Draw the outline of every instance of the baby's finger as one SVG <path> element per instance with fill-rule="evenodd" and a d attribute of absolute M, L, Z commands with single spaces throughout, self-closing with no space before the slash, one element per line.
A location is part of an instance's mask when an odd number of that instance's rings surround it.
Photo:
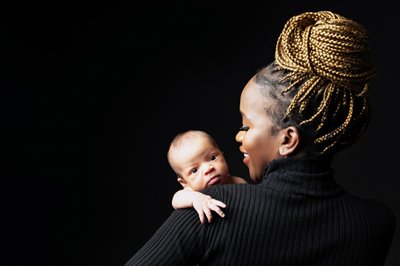
<path fill-rule="evenodd" d="M 225 218 L 225 214 L 224 213 L 217 205 L 209 204 L 208 206 L 212 211 L 216 212 L 219 216 L 223 218 L 224 216 Z"/>
<path fill-rule="evenodd" d="M 206 216 L 209 223 L 211 222 L 212 218 L 212 214 L 210 208 L 207 206 L 203 208 L 203 211 L 205 215 Z"/>
<path fill-rule="evenodd" d="M 206 223 L 205 222 L 205 219 L 204 214 L 201 210 L 200 212 L 198 212 L 199 217 L 202 224 Z"/>
<path fill-rule="evenodd" d="M 219 206 L 220 207 L 225 208 L 226 206 L 226 204 L 218 200 L 213 199 L 211 202 L 215 205 Z"/>

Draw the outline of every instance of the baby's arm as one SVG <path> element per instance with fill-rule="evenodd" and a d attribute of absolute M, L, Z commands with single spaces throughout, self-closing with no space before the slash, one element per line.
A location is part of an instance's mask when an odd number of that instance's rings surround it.
<path fill-rule="evenodd" d="M 199 215 L 200 220 L 203 225 L 205 222 L 205 215 L 209 223 L 211 222 L 212 216 L 211 211 L 215 211 L 219 216 L 224 217 L 225 215 L 221 208 L 225 208 L 227 206 L 223 202 L 213 199 L 212 197 L 199 192 L 188 189 L 183 189 L 176 192 L 173 197 L 172 201 L 172 205 L 175 209 L 184 208 L 188 208 L 192 207 L 196 210 Z"/>

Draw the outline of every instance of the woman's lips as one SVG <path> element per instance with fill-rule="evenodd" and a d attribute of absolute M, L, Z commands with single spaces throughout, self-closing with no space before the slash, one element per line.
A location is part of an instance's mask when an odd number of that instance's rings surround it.
<path fill-rule="evenodd" d="M 248 165 L 249 161 L 250 161 L 249 157 L 247 153 L 243 153 L 244 157 L 243 159 L 243 163 L 246 165 Z"/>

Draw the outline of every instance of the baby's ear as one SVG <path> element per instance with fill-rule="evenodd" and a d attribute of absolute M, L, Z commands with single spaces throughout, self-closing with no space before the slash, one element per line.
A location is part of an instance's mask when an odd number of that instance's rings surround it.
<path fill-rule="evenodd" d="M 177 180 L 181 185 L 183 188 L 187 187 L 187 183 L 183 178 L 178 176 L 177 179 Z"/>

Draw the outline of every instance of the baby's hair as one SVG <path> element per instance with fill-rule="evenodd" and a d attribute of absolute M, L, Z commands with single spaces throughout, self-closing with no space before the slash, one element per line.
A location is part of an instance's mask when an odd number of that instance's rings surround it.
<path fill-rule="evenodd" d="M 176 170 L 172 162 L 172 156 L 173 156 L 171 152 L 173 149 L 179 148 L 180 145 L 185 141 L 189 139 L 202 137 L 210 141 L 210 142 L 215 148 L 219 149 L 219 147 L 217 143 L 213 137 L 204 131 L 198 130 L 188 130 L 177 134 L 172 140 L 169 146 L 167 157 L 169 163 L 176 173 Z"/>
<path fill-rule="evenodd" d="M 370 49 L 369 36 L 367 30 L 360 24 L 344 17 L 328 11 L 308 12 L 291 18 L 285 25 L 279 37 L 276 45 L 275 58 L 276 69 L 280 69 L 285 73 L 281 80 L 281 84 L 287 84 L 282 91 L 283 94 L 290 94 L 291 101 L 285 112 L 285 120 L 295 120 L 300 127 L 307 127 L 315 132 L 313 139 L 314 144 L 318 146 L 321 154 L 330 153 L 351 145 L 364 131 L 368 124 L 370 116 L 367 95 L 370 81 L 376 74 Z"/>
<path fill-rule="evenodd" d="M 209 140 L 212 144 L 214 146 L 218 148 L 218 146 L 214 138 L 210 135 L 204 131 L 198 130 L 188 130 L 177 134 L 172 140 L 170 146 L 175 146 L 179 145 L 181 140 L 193 138 L 203 137 Z"/>

